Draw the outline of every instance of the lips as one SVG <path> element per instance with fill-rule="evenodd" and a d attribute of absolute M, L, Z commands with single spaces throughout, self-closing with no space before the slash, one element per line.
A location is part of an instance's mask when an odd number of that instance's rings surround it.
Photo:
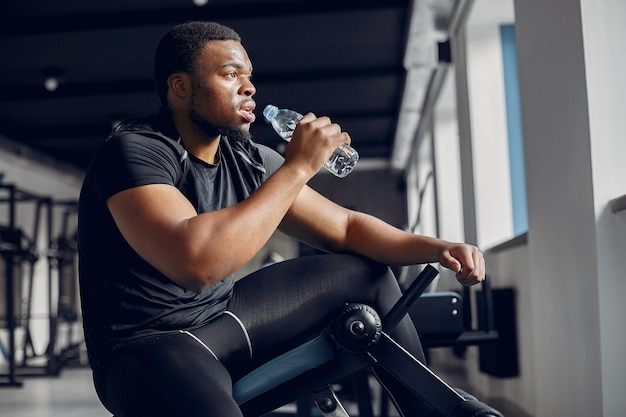
<path fill-rule="evenodd" d="M 254 101 L 249 101 L 245 103 L 240 107 L 239 112 L 245 120 L 249 122 L 250 123 L 254 122 L 256 119 L 254 112 L 256 105 Z"/>

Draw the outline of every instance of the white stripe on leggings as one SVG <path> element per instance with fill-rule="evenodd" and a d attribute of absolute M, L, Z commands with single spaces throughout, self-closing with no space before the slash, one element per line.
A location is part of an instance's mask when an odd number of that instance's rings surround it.
<path fill-rule="evenodd" d="M 207 350 L 208 350 L 215 359 L 219 361 L 219 359 L 215 354 L 204 342 L 194 335 L 188 331 L 184 330 L 179 330 L 180 333 L 185 334 L 191 337 L 199 343 Z"/>
<path fill-rule="evenodd" d="M 242 321 L 233 313 L 225 309 L 224 313 L 229 315 L 235 319 L 236 321 L 240 326 L 243 332 L 247 342 L 249 349 L 249 353 L 251 359 L 253 355 L 253 351 L 250 337 Z"/>

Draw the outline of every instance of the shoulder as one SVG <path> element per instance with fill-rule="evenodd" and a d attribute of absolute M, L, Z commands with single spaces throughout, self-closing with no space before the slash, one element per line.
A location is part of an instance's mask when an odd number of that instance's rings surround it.
<path fill-rule="evenodd" d="M 130 122 L 117 127 L 102 144 L 96 153 L 89 171 L 105 198 L 122 190 L 138 186 L 158 183 L 163 184 L 176 185 L 184 173 L 184 165 L 186 161 L 186 151 L 177 141 L 161 132 L 150 124 Z"/>
<path fill-rule="evenodd" d="M 172 152 L 176 155 L 180 156 L 186 153 L 184 148 L 178 139 L 178 134 L 175 132 L 166 132 L 156 123 L 159 119 L 153 117 L 143 119 L 127 121 L 117 126 L 110 134 L 105 143 L 111 142 L 113 147 L 118 146 L 123 150 L 135 151 L 138 149 L 144 149 L 154 152 Z"/>

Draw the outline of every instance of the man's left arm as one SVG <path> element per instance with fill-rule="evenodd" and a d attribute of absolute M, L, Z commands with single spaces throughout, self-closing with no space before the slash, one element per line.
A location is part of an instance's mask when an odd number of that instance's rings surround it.
<path fill-rule="evenodd" d="M 483 254 L 474 246 L 462 243 L 454 243 L 431 237 L 416 235 L 398 229 L 373 216 L 346 209 L 325 198 L 307 186 L 301 191 L 281 224 L 281 229 L 288 234 L 315 247 L 332 252 L 351 252 L 360 254 L 388 265 L 406 265 L 437 262 L 457 273 L 457 280 L 464 285 L 471 285 L 484 280 L 485 268 Z"/>

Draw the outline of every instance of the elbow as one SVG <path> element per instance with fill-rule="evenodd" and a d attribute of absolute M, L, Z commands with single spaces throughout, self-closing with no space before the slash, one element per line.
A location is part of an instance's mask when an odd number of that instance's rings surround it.
<path fill-rule="evenodd" d="M 231 275 L 248 260 L 245 251 L 233 250 L 228 241 L 216 237 L 207 242 L 202 235 L 194 234 L 191 238 L 189 234 L 184 234 L 182 238 L 169 240 L 167 250 L 160 251 L 161 257 L 154 260 L 165 267 L 163 272 L 173 281 L 177 283 L 187 290 L 199 293 L 222 281 Z M 208 235 L 217 236 L 218 232 L 213 232 Z"/>
<path fill-rule="evenodd" d="M 227 274 L 212 273 L 212 271 L 207 271 L 199 270 L 197 271 L 187 270 L 178 274 L 174 277 L 170 277 L 170 279 L 187 290 L 199 294 L 231 275 Z"/>
<path fill-rule="evenodd" d="M 187 290 L 197 293 L 202 292 L 231 275 L 234 271 L 217 261 L 212 260 L 205 256 L 201 257 L 186 256 L 177 259 L 172 267 L 166 275 L 173 281 Z"/>

